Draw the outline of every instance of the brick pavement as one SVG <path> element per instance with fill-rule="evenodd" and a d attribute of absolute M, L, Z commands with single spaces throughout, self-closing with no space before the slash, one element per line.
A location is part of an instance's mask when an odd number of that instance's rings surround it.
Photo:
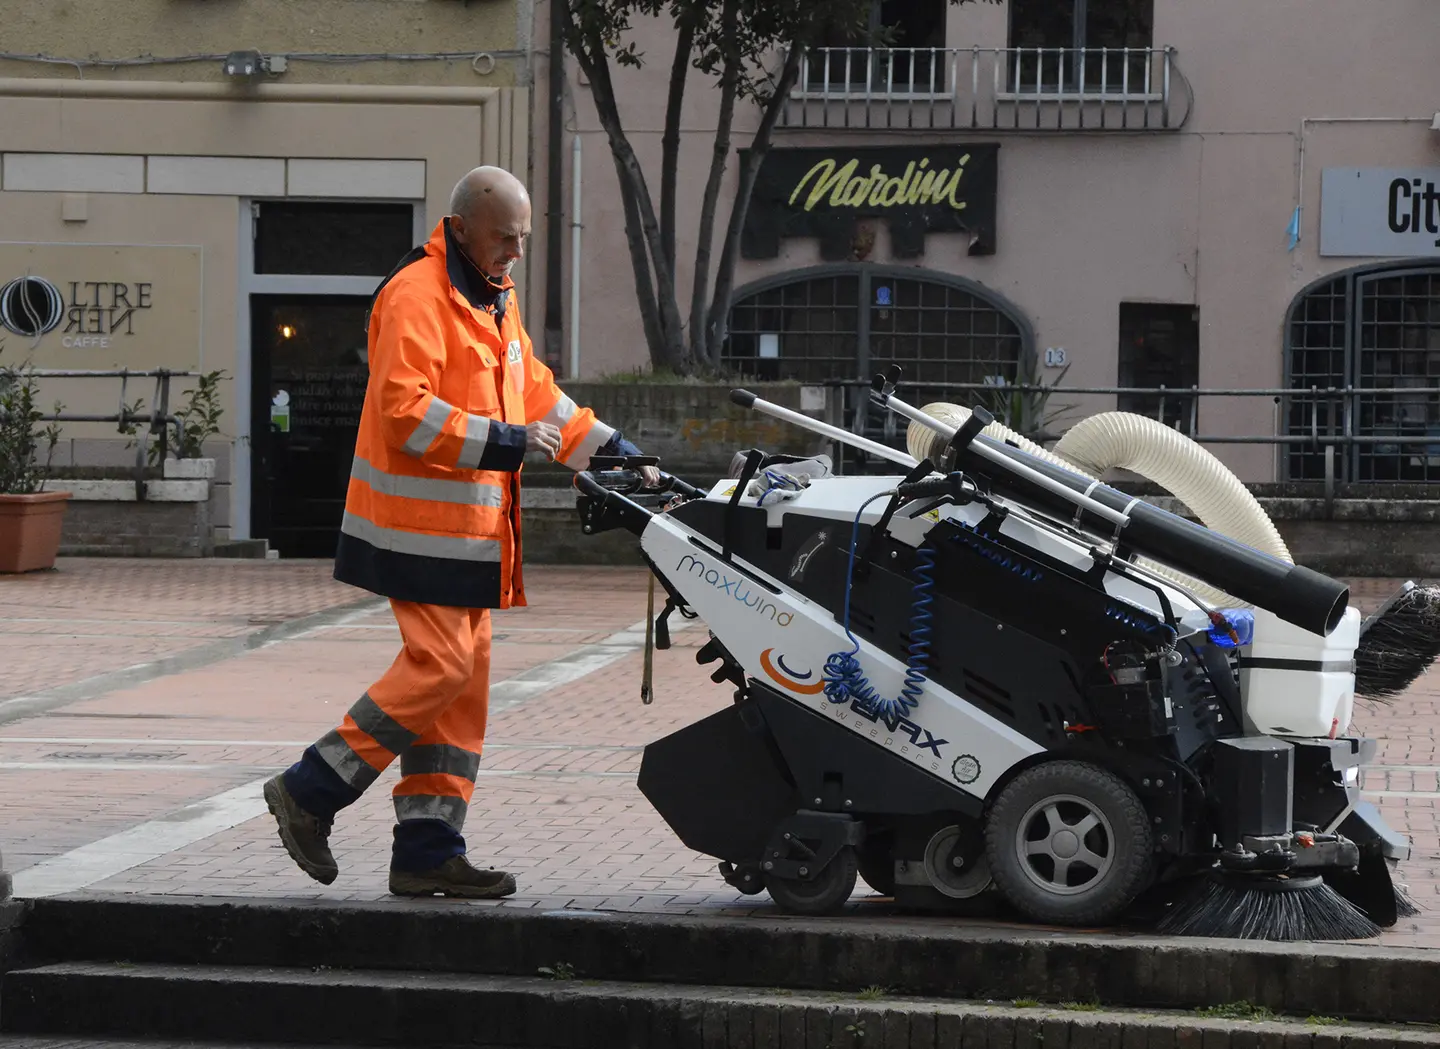
<path fill-rule="evenodd" d="M 304 744 L 326 730 L 393 658 L 400 637 L 385 607 L 366 608 L 236 656 L 72 702 L 0 728 L 0 844 L 11 872 L 254 781 L 293 761 Z M 638 698 L 642 655 L 632 650 L 600 669 L 494 714 L 467 831 L 472 856 L 517 872 L 522 891 L 507 901 L 479 906 L 642 910 L 671 913 L 774 914 L 767 896 L 741 898 L 720 880 L 711 860 L 686 851 L 634 787 L 642 745 L 729 703 L 730 688 L 713 684 L 692 657 L 705 638 L 703 626 L 672 620 L 675 648 L 655 655 L 656 699 L 647 707 Z M 63 560 L 58 573 L 23 580 L 24 592 L 0 589 L 0 686 L 13 692 L 48 684 L 47 674 L 82 676 L 119 666 L 151 643 L 196 644 L 219 634 L 345 605 L 364 595 L 330 581 L 328 562 L 103 562 Z M 87 891 L 371 900 L 385 898 L 394 768 L 338 822 L 333 841 L 343 876 L 324 888 L 297 871 L 279 847 L 269 815 L 257 816 L 94 883 Z M 1440 761 L 1435 742 L 1440 673 L 1432 673 L 1396 703 L 1360 705 L 1355 728 L 1379 738 L 1381 766 L 1368 772 L 1364 784 L 1395 826 L 1413 836 L 1416 854 L 1401 872 L 1427 912 L 1384 936 L 1382 944 L 1440 947 L 1440 885 L 1434 869 L 1440 854 Z M 493 680 L 497 682 L 602 640 L 644 618 L 644 574 L 635 569 L 528 567 L 531 608 L 496 614 Z M 1394 588 L 1394 580 L 1356 582 L 1356 603 L 1369 608 Z M 36 623 L 65 623 L 75 633 L 51 638 L 49 651 L 33 648 Z M 12 684 L 12 669 L 29 684 Z M 151 619 L 156 603 L 169 611 Z"/>

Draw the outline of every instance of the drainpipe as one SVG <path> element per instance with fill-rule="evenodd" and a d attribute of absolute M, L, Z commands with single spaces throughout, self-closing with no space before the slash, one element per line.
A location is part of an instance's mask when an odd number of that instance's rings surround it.
<path fill-rule="evenodd" d="M 572 139 L 572 240 L 570 362 L 568 377 L 574 379 L 580 375 L 580 326 L 578 322 L 580 310 L 581 234 L 581 203 L 582 199 L 581 154 L 582 150 L 581 137 L 577 130 Z"/>
<path fill-rule="evenodd" d="M 564 36 L 568 0 L 549 0 L 550 22 L 548 81 L 549 94 L 548 143 L 545 341 L 546 362 L 554 371 L 560 363 L 563 320 L 561 281 L 562 272 L 563 158 Z"/>

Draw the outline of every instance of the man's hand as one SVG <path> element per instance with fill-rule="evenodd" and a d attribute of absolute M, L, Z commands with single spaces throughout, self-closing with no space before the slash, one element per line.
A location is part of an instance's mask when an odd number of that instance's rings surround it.
<path fill-rule="evenodd" d="M 656 466 L 642 466 L 640 469 L 643 480 L 647 487 L 654 487 L 658 486 L 661 480 L 661 473 Z"/>
<path fill-rule="evenodd" d="M 553 461 L 558 453 L 561 443 L 561 434 L 559 429 L 552 424 L 542 421 L 537 421 L 527 424 L 527 452 L 543 452 L 547 458 Z"/>

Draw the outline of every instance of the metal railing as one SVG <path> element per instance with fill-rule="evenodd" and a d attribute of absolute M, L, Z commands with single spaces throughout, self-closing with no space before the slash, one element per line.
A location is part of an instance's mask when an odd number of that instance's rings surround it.
<path fill-rule="evenodd" d="M 917 404 L 938 399 L 965 405 L 987 404 L 999 393 L 1048 394 L 1050 399 L 1041 415 L 1057 412 L 1068 396 L 1113 397 L 1121 410 L 1153 416 L 1204 445 L 1272 446 L 1277 452 L 1277 479 L 1323 481 L 1329 498 L 1338 482 L 1367 482 L 1379 478 L 1356 477 L 1360 463 L 1386 456 L 1396 461 L 1418 459 L 1419 478 L 1394 478 L 1425 484 L 1440 484 L 1440 383 L 1431 387 L 1319 387 L 1238 388 L 998 385 L 983 383 L 917 383 L 902 385 L 898 393 Z M 816 384 L 834 389 L 840 396 L 827 396 L 827 421 L 861 435 L 890 442 L 903 441 L 906 422 L 869 405 L 870 383 L 857 380 L 829 380 Z M 1272 433 L 1205 433 L 1200 428 L 1201 401 L 1224 398 L 1272 400 Z M 1404 399 L 1412 404 L 1418 395 L 1433 403 L 1426 422 L 1405 424 L 1385 421 L 1386 398 Z M 1282 455 L 1313 454 L 1316 477 L 1289 477 Z M 844 456 L 862 469 L 866 464 L 847 449 Z M 1035 433 L 1041 442 L 1058 434 Z"/>
<path fill-rule="evenodd" d="M 119 433 L 127 433 L 127 427 L 148 424 L 145 434 L 154 436 L 158 442 L 159 458 L 163 464 L 168 451 L 170 430 L 173 426 L 176 446 L 182 446 L 184 437 L 184 422 L 180 416 L 169 411 L 171 379 L 194 377 L 200 373 L 162 369 L 140 371 L 125 369 L 106 370 L 28 369 L 26 373 L 41 379 L 93 379 L 120 378 L 119 407 L 115 414 L 102 414 L 62 412 L 45 414 L 42 420 L 50 422 L 74 422 L 115 423 Z M 130 379 L 155 379 L 154 393 L 149 411 L 131 411 L 125 401 Z M 145 464 L 147 453 L 147 441 L 137 433 L 134 475 L 137 500 L 145 500 Z"/>
<path fill-rule="evenodd" d="M 779 120 L 781 128 L 1066 131 L 1154 131 L 1179 129 L 1188 121 L 1193 102 L 1189 85 L 1176 65 L 1174 48 L 971 48 L 814 48 L 802 56 L 800 77 Z"/>

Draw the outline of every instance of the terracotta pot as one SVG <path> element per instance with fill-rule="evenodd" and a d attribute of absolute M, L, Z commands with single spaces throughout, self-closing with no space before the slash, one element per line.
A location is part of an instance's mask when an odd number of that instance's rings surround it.
<path fill-rule="evenodd" d="M 20 573 L 53 567 L 60 544 L 62 524 L 67 501 L 73 494 L 66 490 L 24 495 L 0 494 L 0 573 Z"/>

